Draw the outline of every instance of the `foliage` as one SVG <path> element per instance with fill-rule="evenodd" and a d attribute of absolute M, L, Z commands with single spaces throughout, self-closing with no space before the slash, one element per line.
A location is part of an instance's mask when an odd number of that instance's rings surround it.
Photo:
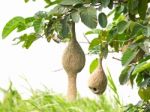
<path fill-rule="evenodd" d="M 15 17 L 8 22 L 4 28 L 2 34 L 3 39 L 7 37 L 11 32 L 17 29 L 17 32 L 22 32 L 29 28 L 33 28 L 35 30 L 29 34 L 25 34 L 14 40 L 19 40 L 17 43 L 23 42 L 23 47 L 28 48 L 32 45 L 33 42 L 41 37 L 45 37 L 48 42 L 55 37 L 61 40 L 68 38 L 70 38 L 71 34 L 70 27 L 71 27 L 70 22 L 78 23 L 80 21 L 93 30 L 86 33 L 86 35 L 92 34 L 96 34 L 98 36 L 90 42 L 89 49 L 90 54 L 99 54 L 106 58 L 109 52 L 122 52 L 123 54 L 121 61 L 123 68 L 119 78 L 120 84 L 126 84 L 129 80 L 132 86 L 136 83 L 139 88 L 139 95 L 142 96 L 150 86 L 149 82 L 150 74 L 150 61 L 149 63 L 150 55 L 149 51 L 150 37 L 150 25 L 149 21 L 150 17 L 150 10 L 148 6 L 150 0 L 52 0 L 54 1 L 48 0 L 43 0 L 47 4 L 44 8 L 54 7 L 53 9 L 47 12 L 43 11 L 37 12 L 34 16 L 25 18 L 21 17 Z M 149 97 L 145 98 L 146 97 L 141 97 L 142 101 L 149 100 Z M 102 11 L 107 8 L 109 13 Z M 95 67 L 91 67 L 90 72 L 92 72 Z M 112 22 L 107 21 L 111 18 Z M 31 0 L 25 0 L 26 3 Z M 95 66 L 95 62 L 93 62 L 93 66 Z M 98 28 L 99 25 L 102 28 Z"/>
<path fill-rule="evenodd" d="M 139 101 L 136 105 L 130 104 L 126 106 L 125 105 L 125 109 L 124 112 L 149 112 L 150 110 L 150 103 L 149 102 Z"/>
<path fill-rule="evenodd" d="M 115 104 L 116 103 L 121 107 L 123 107 L 123 105 L 120 99 L 117 87 L 114 82 L 110 72 L 108 68 L 107 69 L 108 74 L 107 72 L 108 76 L 107 74 L 108 82 L 108 84 L 111 90 L 112 90 L 113 96 L 115 100 Z"/>
<path fill-rule="evenodd" d="M 122 112 L 122 110 L 115 101 L 115 99 L 104 96 L 106 95 L 100 96 L 99 96 L 97 100 L 86 98 L 80 98 L 80 95 L 77 101 L 71 102 L 69 102 L 65 100 L 65 97 L 59 94 L 55 94 L 54 92 L 50 92 L 49 90 L 41 91 L 32 91 L 32 96 L 28 99 L 22 99 L 22 98 L 18 91 L 13 87 L 12 88 L 12 83 L 7 91 L 1 88 L 1 89 L 4 94 L 4 98 L 3 99 L 0 103 L 0 112 L 96 112 L 100 111 L 109 112 L 114 112 L 114 111 L 118 112 Z M 114 102 L 112 105 L 112 101 Z"/>
<path fill-rule="evenodd" d="M 95 70 L 98 65 L 98 58 L 97 58 L 95 59 L 91 62 L 91 64 L 89 70 L 90 74 L 91 73 Z"/>
<path fill-rule="evenodd" d="M 107 18 L 105 14 L 104 13 L 100 13 L 98 17 L 98 20 L 101 27 L 105 28 L 107 24 Z"/>

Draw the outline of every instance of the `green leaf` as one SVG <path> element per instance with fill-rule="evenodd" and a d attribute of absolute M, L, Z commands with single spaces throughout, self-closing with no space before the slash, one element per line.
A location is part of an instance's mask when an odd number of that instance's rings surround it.
<path fill-rule="evenodd" d="M 138 9 L 139 6 L 137 6 L 141 4 L 138 2 L 142 0 L 128 0 L 128 4 L 129 12 L 130 14 L 135 15 L 137 13 Z"/>
<path fill-rule="evenodd" d="M 146 27 L 143 32 L 143 35 L 147 37 L 150 37 L 150 25 L 146 26 Z"/>
<path fill-rule="evenodd" d="M 121 72 L 119 79 L 120 84 L 123 85 L 130 79 L 130 76 L 134 68 L 134 66 L 126 66 Z"/>
<path fill-rule="evenodd" d="M 146 13 L 148 6 L 148 0 L 138 0 L 139 2 L 138 8 L 138 12 L 140 16 L 141 19 L 145 19 Z"/>
<path fill-rule="evenodd" d="M 104 13 L 100 13 L 98 17 L 98 20 L 101 27 L 104 28 L 107 26 L 107 17 Z"/>
<path fill-rule="evenodd" d="M 129 25 L 126 21 L 122 20 L 124 21 L 120 21 L 117 25 L 117 30 L 119 34 L 125 33 L 124 32 L 128 27 Z"/>
<path fill-rule="evenodd" d="M 82 8 L 80 13 L 81 19 L 81 20 L 84 24 L 90 28 L 93 28 L 91 29 L 96 28 L 97 24 L 97 18 L 96 13 L 96 9 L 92 7 L 88 7 L 90 8 Z"/>
<path fill-rule="evenodd" d="M 134 75 L 141 72 L 146 70 L 150 68 L 150 59 L 148 60 L 143 62 L 138 64 L 139 65 L 136 65 L 134 70 L 132 74 L 133 75 Z"/>
<path fill-rule="evenodd" d="M 143 82 L 139 83 L 139 86 L 142 88 L 148 87 L 150 83 L 150 78 L 146 78 Z M 140 75 L 142 80 L 143 78 L 142 79 L 143 75 L 139 74 L 139 77 Z"/>
<path fill-rule="evenodd" d="M 125 7 L 122 5 L 120 5 L 116 7 L 115 10 L 114 19 L 113 17 L 114 20 L 118 19 L 118 18 L 121 14 L 122 13 L 123 13 Z"/>
<path fill-rule="evenodd" d="M 65 16 L 65 18 L 61 21 L 62 27 L 61 32 L 61 36 L 65 38 L 66 37 L 67 37 L 70 30 L 69 31 L 69 26 L 68 21 L 70 17 L 71 16 Z"/>
<path fill-rule="evenodd" d="M 126 35 L 125 31 L 124 33 L 120 34 L 116 34 L 118 35 L 116 36 L 118 40 L 119 41 L 120 41 L 121 46 L 118 47 L 121 47 L 124 42 L 129 40 L 130 37 Z"/>
<path fill-rule="evenodd" d="M 99 46 L 100 42 L 100 39 L 98 38 L 94 38 L 91 42 L 89 46 L 89 50 L 92 50 L 94 47 Z"/>
<path fill-rule="evenodd" d="M 107 7 L 109 5 L 110 1 L 111 0 L 101 0 L 101 2 L 103 7 Z"/>
<path fill-rule="evenodd" d="M 33 22 L 34 24 L 35 18 L 33 17 L 27 17 L 26 19 L 25 17 L 26 29 L 30 27 L 33 27 Z"/>
<path fill-rule="evenodd" d="M 25 23 L 25 19 L 22 17 L 15 17 L 13 18 L 9 21 L 7 22 L 3 29 L 2 33 L 2 37 L 3 39 L 7 37 L 10 33 L 18 27 L 20 23 L 24 23 L 23 24 Z"/>
<path fill-rule="evenodd" d="M 139 95 L 142 100 L 147 101 L 150 99 L 150 87 L 146 87 L 148 88 L 140 88 L 138 92 Z"/>
<path fill-rule="evenodd" d="M 109 33 L 107 37 L 107 40 L 109 43 L 113 41 L 113 38 L 114 40 L 117 35 L 117 27 L 112 27 L 110 31 L 109 29 Z"/>
<path fill-rule="evenodd" d="M 144 74 L 138 74 L 136 78 L 136 82 L 139 88 L 140 87 L 144 87 L 142 85 L 144 84 L 140 84 L 144 82 L 142 82 L 144 78 Z"/>
<path fill-rule="evenodd" d="M 32 33 L 28 35 L 26 34 L 23 35 L 18 38 L 15 38 L 14 41 L 19 40 L 16 44 L 18 44 L 22 42 L 23 42 L 23 43 L 22 47 L 28 49 L 32 44 L 36 39 L 37 41 L 37 37 L 35 33 Z"/>
<path fill-rule="evenodd" d="M 53 5 L 61 3 L 62 0 L 54 0 L 56 1 L 48 0 L 44 0 L 47 5 L 44 7 L 47 8 Z"/>
<path fill-rule="evenodd" d="M 68 12 L 68 10 L 65 6 L 59 5 L 55 6 L 48 14 L 49 15 L 60 15 Z"/>
<path fill-rule="evenodd" d="M 25 3 L 29 2 L 29 0 L 24 0 Z"/>
<path fill-rule="evenodd" d="M 45 18 L 41 19 L 36 19 L 33 24 L 34 28 L 34 31 L 38 34 L 42 33 L 44 26 L 44 21 L 43 23 L 44 19 Z"/>
<path fill-rule="evenodd" d="M 35 13 L 34 17 L 36 18 L 34 19 L 40 19 L 47 18 L 48 17 L 48 13 L 44 11 L 37 11 L 39 12 Z"/>
<path fill-rule="evenodd" d="M 26 25 L 27 24 L 32 22 L 36 19 L 34 17 L 29 17 L 25 18 Z"/>
<path fill-rule="evenodd" d="M 86 35 L 95 34 L 100 34 L 101 30 L 99 29 L 94 29 L 90 31 L 88 31 L 84 34 Z"/>
<path fill-rule="evenodd" d="M 114 41 L 112 44 L 113 48 L 114 48 L 115 52 L 119 52 L 119 42 L 118 41 Z"/>
<path fill-rule="evenodd" d="M 81 4 L 83 2 L 80 0 L 64 0 L 59 4 L 64 5 L 72 5 Z"/>
<path fill-rule="evenodd" d="M 113 0 L 110 0 L 110 2 L 108 6 L 109 9 L 112 9 L 113 7 Z"/>
<path fill-rule="evenodd" d="M 131 73 L 130 78 L 130 83 L 133 89 L 134 80 L 136 77 L 136 75 L 132 75 Z"/>
<path fill-rule="evenodd" d="M 136 37 L 133 41 L 133 43 L 134 43 L 140 42 L 144 39 L 146 38 L 142 35 L 140 35 Z"/>
<path fill-rule="evenodd" d="M 130 32 L 132 32 L 135 26 L 138 25 L 139 27 L 139 24 L 133 21 L 130 21 L 130 25 L 129 28 Z"/>
<path fill-rule="evenodd" d="M 50 4 L 51 2 L 51 0 L 43 0 L 46 2 L 44 3 Z"/>
<path fill-rule="evenodd" d="M 71 14 L 72 20 L 76 23 L 78 23 L 80 19 L 80 16 L 78 12 L 77 11 L 72 13 Z"/>
<path fill-rule="evenodd" d="M 135 22 L 131 22 L 130 25 L 131 37 L 135 37 L 140 35 L 143 34 L 144 30 L 145 32 L 145 27 L 144 26 L 140 24 Z"/>
<path fill-rule="evenodd" d="M 143 59 L 140 60 L 139 63 L 146 61 L 150 59 L 150 54 L 145 56 L 144 55 Z"/>
<path fill-rule="evenodd" d="M 94 59 L 90 65 L 89 71 L 90 69 L 90 74 L 95 70 L 98 65 L 99 61 L 98 63 L 98 58 Z"/>
<path fill-rule="evenodd" d="M 128 48 L 127 49 L 123 54 L 121 61 L 123 66 L 126 65 L 127 65 L 135 58 L 139 51 L 138 49 L 131 47 L 133 48 L 130 47 Z"/>
<path fill-rule="evenodd" d="M 25 18 L 25 23 L 19 23 L 18 27 L 17 28 L 17 32 L 20 32 L 26 30 L 28 28 L 33 26 L 33 23 L 35 19 L 34 17 L 27 17 L 29 18 Z"/>

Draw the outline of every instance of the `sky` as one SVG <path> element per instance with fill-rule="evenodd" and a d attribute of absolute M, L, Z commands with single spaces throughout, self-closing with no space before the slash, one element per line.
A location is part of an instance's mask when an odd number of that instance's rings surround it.
<path fill-rule="evenodd" d="M 12 81 L 15 88 L 21 93 L 23 98 L 27 98 L 31 95 L 29 91 L 30 91 L 29 83 L 33 89 L 45 90 L 45 86 L 46 87 L 51 90 L 64 95 L 66 94 L 67 86 L 67 76 L 62 66 L 61 62 L 61 58 L 64 50 L 67 45 L 67 43 L 58 44 L 52 41 L 49 43 L 44 39 L 40 39 L 32 44 L 32 45 L 28 50 L 21 47 L 21 45 L 13 45 L 13 38 L 18 36 L 20 34 L 16 34 L 14 31 L 11 35 L 4 40 L 0 39 L 0 88 L 8 88 L 9 81 Z M 26 17 L 33 16 L 33 14 L 40 10 L 42 10 L 45 5 L 42 0 L 38 0 L 38 2 L 31 2 L 27 4 L 24 3 L 24 0 L 3 0 L 0 4 L 0 35 L 5 24 L 9 20 L 15 16 L 21 16 Z M 139 99 L 136 91 L 131 89 L 131 87 L 126 85 L 124 86 L 120 86 L 118 79 L 120 73 L 122 68 L 120 61 L 112 59 L 112 57 L 120 58 L 122 54 L 110 54 L 107 59 L 103 61 L 104 70 L 108 67 L 117 86 L 121 97 L 124 102 L 131 102 L 135 103 Z M 86 55 L 86 59 L 86 64 L 83 70 L 78 75 L 77 82 L 77 86 L 79 94 L 84 97 L 89 97 L 93 98 L 98 97 L 92 93 L 88 88 L 87 83 L 89 75 L 89 67 L 92 60 L 96 58 L 96 56 L 90 55 Z M 86 42 L 85 38 L 83 37 L 83 33 L 89 29 L 80 23 L 76 25 L 77 34 L 77 38 L 79 42 Z M 79 45 L 81 45 L 84 50 L 85 54 L 89 53 L 88 52 L 88 43 L 83 43 Z M 0 94 L 0 98 L 2 98 L 3 94 Z M 29 84 L 25 81 L 28 80 Z M 108 89 L 106 92 L 109 93 Z"/>

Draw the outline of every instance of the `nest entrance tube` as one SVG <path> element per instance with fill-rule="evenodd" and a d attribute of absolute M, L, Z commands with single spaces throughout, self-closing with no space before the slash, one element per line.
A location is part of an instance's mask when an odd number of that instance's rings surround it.
<path fill-rule="evenodd" d="M 67 95 L 68 97 L 66 98 L 70 101 L 74 101 L 76 98 L 77 94 L 77 90 L 76 83 L 77 75 L 74 74 L 70 75 L 72 74 L 68 75 L 68 85 Z"/>

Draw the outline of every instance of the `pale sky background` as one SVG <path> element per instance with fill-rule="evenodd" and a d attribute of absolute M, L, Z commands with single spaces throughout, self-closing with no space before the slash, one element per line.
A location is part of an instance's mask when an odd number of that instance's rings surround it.
<path fill-rule="evenodd" d="M 14 32 L 4 40 L 0 39 L 0 87 L 4 88 L 8 88 L 9 79 L 13 82 L 14 87 L 22 94 L 23 98 L 27 98 L 31 95 L 28 90 L 29 88 L 28 84 L 20 77 L 25 77 L 31 85 L 33 89 L 37 89 L 44 90 L 43 84 L 49 89 L 62 94 L 66 95 L 67 83 L 67 76 L 64 70 L 62 70 L 55 72 L 54 71 L 62 68 L 61 62 L 61 58 L 63 51 L 66 47 L 67 43 L 58 44 L 52 41 L 49 43 L 44 39 L 40 39 L 32 44 L 32 46 L 27 50 L 22 48 L 21 45 L 12 45 L 14 42 L 11 40 L 19 35 Z M 38 0 L 38 2 L 31 2 L 27 4 L 24 3 L 24 0 L 1 0 L 0 5 L 0 34 L 1 36 L 2 29 L 8 20 L 15 16 L 21 16 L 25 17 L 32 16 L 36 12 L 43 9 L 45 5 L 43 0 Z M 122 70 L 121 63 L 118 61 L 111 58 L 114 56 L 120 58 L 121 54 L 112 54 L 108 56 L 108 59 L 103 61 L 104 70 L 108 66 L 115 82 L 119 90 L 120 95 L 123 101 L 123 102 L 127 103 L 131 102 L 135 103 L 138 101 L 137 92 L 132 90 L 130 86 L 124 85 L 126 86 L 120 86 L 118 79 L 121 68 Z M 86 96 L 88 97 L 95 98 L 96 96 L 88 89 L 87 82 L 89 75 L 89 66 L 91 62 L 97 56 L 92 56 L 86 55 L 86 65 L 82 71 L 78 75 L 77 85 L 79 94 L 84 97 Z M 85 26 L 81 24 L 77 24 L 77 36 L 79 41 L 86 42 L 83 36 L 83 33 L 88 30 Z M 88 52 L 88 44 L 81 44 L 81 45 L 87 55 Z M 3 94 L 0 94 L 1 99 Z M 109 92 L 108 90 L 107 88 L 107 92 Z"/>

